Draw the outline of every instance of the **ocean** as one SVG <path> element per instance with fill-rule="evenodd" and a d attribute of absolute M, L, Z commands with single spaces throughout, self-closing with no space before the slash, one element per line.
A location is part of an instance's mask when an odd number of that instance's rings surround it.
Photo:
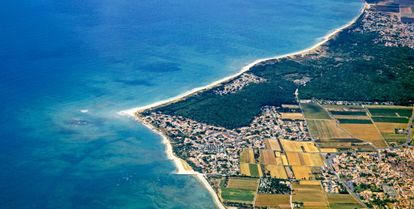
<path fill-rule="evenodd" d="M 361 0 L 241 0 L 134 0 L 25 0 L 21 1 L 3 1 L 0 12 L 0 209 L 64 209 L 207 208 L 215 208 L 211 196 L 196 179 L 190 176 L 174 174 L 174 164 L 165 156 L 165 149 L 160 137 L 133 120 L 118 114 L 121 110 L 145 105 L 172 97 L 194 88 L 205 85 L 236 72 L 243 66 L 259 58 L 269 57 L 297 51 L 314 45 L 327 33 L 347 23 L 357 15 L 362 7 Z"/>

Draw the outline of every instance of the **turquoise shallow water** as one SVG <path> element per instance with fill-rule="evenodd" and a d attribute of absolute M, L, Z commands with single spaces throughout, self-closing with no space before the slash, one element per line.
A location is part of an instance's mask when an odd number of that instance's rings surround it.
<path fill-rule="evenodd" d="M 118 111 L 168 98 L 236 72 L 244 65 L 256 59 L 293 52 L 313 45 L 325 34 L 351 20 L 363 5 L 359 0 L 316 0 L 312 1 L 266 0 L 251 1 L 221 0 L 204 1 L 200 0 L 154 0 L 150 1 L 138 0 L 91 0 L 87 1 L 75 0 L 26 0 L 22 2 L 3 2 L 0 11 L 0 128 L 0 208 L 13 209 L 36 208 L 42 209 L 59 208 L 214 208 L 212 200 L 206 190 L 192 177 L 173 174 L 174 166 L 166 157 L 159 137 L 130 119 L 119 116 Z"/>

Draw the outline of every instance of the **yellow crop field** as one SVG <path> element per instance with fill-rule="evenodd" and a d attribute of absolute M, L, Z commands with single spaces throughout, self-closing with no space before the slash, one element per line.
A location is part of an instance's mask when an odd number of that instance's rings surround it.
<path fill-rule="evenodd" d="M 363 208 L 358 202 L 357 200 L 350 195 L 348 194 L 327 194 L 328 199 L 330 207 L 333 208 Z"/>
<path fill-rule="evenodd" d="M 285 152 L 319 152 L 319 151 L 314 142 L 300 142 L 296 141 L 284 140 L 281 139 L 280 141 Z"/>
<path fill-rule="evenodd" d="M 320 186 L 321 184 L 321 182 L 317 180 L 302 180 L 298 183 L 301 185 L 309 185 Z"/>
<path fill-rule="evenodd" d="M 355 137 L 372 143 L 372 144 L 378 148 L 383 148 L 387 147 L 387 145 L 384 140 L 384 139 L 381 134 L 376 127 L 372 124 L 341 124 L 341 126 Z"/>
<path fill-rule="evenodd" d="M 280 141 L 285 152 L 303 152 L 300 142 L 293 141 L 287 140 L 285 140 L 281 139 Z"/>
<path fill-rule="evenodd" d="M 288 158 L 289 165 L 296 166 L 301 166 L 302 164 L 300 154 L 302 153 L 294 152 L 286 152 L 287 160 Z"/>
<path fill-rule="evenodd" d="M 377 122 L 375 124 L 380 131 L 381 133 L 386 134 L 391 134 L 395 133 L 395 129 L 407 129 L 408 127 L 408 125 L 403 123 L 389 123 Z"/>
<path fill-rule="evenodd" d="M 280 153 L 281 149 L 280 145 L 277 139 L 266 139 L 264 140 L 266 149 L 270 149 L 275 151 L 279 151 Z"/>
<path fill-rule="evenodd" d="M 303 180 L 301 179 L 306 179 L 306 180 L 311 178 L 312 176 L 311 171 L 312 173 L 312 171 L 311 167 L 305 166 L 292 166 L 292 170 L 296 179 Z"/>
<path fill-rule="evenodd" d="M 284 166 L 289 165 L 289 163 L 285 154 L 282 154 L 281 156 L 282 162 Z"/>
<path fill-rule="evenodd" d="M 305 152 L 313 153 L 320 152 L 318 148 L 318 146 L 317 148 L 314 142 L 298 142 L 301 143 Z"/>
<path fill-rule="evenodd" d="M 260 207 L 271 207 L 285 209 L 289 209 L 291 208 L 290 203 L 290 195 L 269 194 L 268 194 L 257 194 L 255 204 L 255 206 Z"/>
<path fill-rule="evenodd" d="M 294 202 L 296 201 L 305 203 L 304 204 L 305 208 L 328 208 L 329 203 L 325 193 L 320 185 L 309 185 L 297 183 L 292 183 L 293 189 L 293 193 L 292 197 Z"/>
<path fill-rule="evenodd" d="M 281 115 L 282 119 L 295 120 L 304 120 L 304 117 L 302 113 L 281 113 Z"/>
<path fill-rule="evenodd" d="M 240 163 L 240 173 L 243 175 L 250 176 L 250 174 L 249 163 Z"/>
<path fill-rule="evenodd" d="M 322 140 L 327 140 L 333 138 L 351 138 L 350 134 L 349 134 L 341 128 L 339 126 L 336 121 L 337 120 L 308 120 L 307 122 L 309 129 L 310 133 L 315 137 L 317 137 Z"/>
<path fill-rule="evenodd" d="M 310 166 L 322 166 L 324 165 L 324 161 L 322 157 L 319 153 L 301 153 L 300 156 L 303 160 L 302 160 L 303 165 Z"/>
<path fill-rule="evenodd" d="M 358 115 L 335 115 L 334 117 L 337 119 L 352 119 L 363 120 L 367 120 L 371 119 L 369 117 L 365 115 L 366 116 Z"/>
<path fill-rule="evenodd" d="M 245 148 L 245 150 L 244 148 L 240 155 L 240 162 L 245 163 L 255 163 L 255 161 L 253 149 L 249 148 Z"/>
<path fill-rule="evenodd" d="M 276 178 L 286 179 L 288 178 L 286 172 L 284 168 L 284 166 L 270 165 L 265 165 L 266 170 L 270 172 L 271 177 Z"/>
<path fill-rule="evenodd" d="M 230 177 L 228 181 L 227 188 L 239 189 L 252 190 L 256 191 L 256 190 L 258 186 L 259 180 L 255 178 L 251 178 L 235 177 Z"/>
<path fill-rule="evenodd" d="M 280 160 L 278 161 L 277 160 L 275 156 L 274 151 L 269 149 L 263 149 L 265 150 L 260 150 L 260 163 L 265 164 L 271 164 L 278 165 L 278 162 L 279 162 L 280 164 Z"/>
<path fill-rule="evenodd" d="M 291 152 L 287 152 L 286 154 L 288 159 L 289 165 L 294 166 L 319 166 L 319 167 L 324 165 L 324 160 L 320 154 L 318 153 L 303 153 Z"/>
<path fill-rule="evenodd" d="M 320 148 L 320 152 L 323 153 L 335 153 L 339 151 L 335 148 Z"/>

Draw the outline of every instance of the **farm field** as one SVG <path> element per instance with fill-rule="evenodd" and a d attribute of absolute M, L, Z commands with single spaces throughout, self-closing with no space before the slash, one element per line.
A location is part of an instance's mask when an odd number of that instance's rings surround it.
<path fill-rule="evenodd" d="M 351 138 L 351 135 L 346 132 L 342 129 L 339 126 L 335 120 L 308 120 L 307 122 L 310 133 L 311 132 L 312 136 L 316 137 L 322 140 L 327 140 L 333 138 Z"/>
<path fill-rule="evenodd" d="M 248 203 L 252 204 L 253 201 L 255 197 L 255 191 L 245 190 L 239 189 L 225 188 L 221 188 L 221 196 L 224 202 L 231 202 Z"/>
<path fill-rule="evenodd" d="M 257 207 L 268 207 L 284 209 L 289 209 L 291 208 L 290 203 L 290 197 L 289 195 L 269 194 L 257 194 L 255 205 Z"/>
<path fill-rule="evenodd" d="M 393 123 L 401 123 L 405 124 L 409 122 L 409 118 L 403 117 L 372 117 L 373 121 L 376 122 Z"/>
<path fill-rule="evenodd" d="M 331 114 L 336 116 L 337 115 L 353 116 L 365 116 L 368 114 L 364 111 L 340 111 L 334 110 L 336 111 L 330 111 Z"/>
<path fill-rule="evenodd" d="M 236 189 L 240 189 L 247 190 L 256 191 L 256 190 L 258 186 L 258 179 L 256 178 L 237 177 L 230 177 L 228 181 L 227 188 Z"/>
<path fill-rule="evenodd" d="M 240 163 L 240 172 L 241 174 L 246 176 L 250 176 L 250 172 L 249 163 Z"/>
<path fill-rule="evenodd" d="M 277 139 L 265 139 L 264 141 L 266 149 L 270 149 L 275 151 L 279 151 L 280 153 L 281 149 L 280 145 Z"/>
<path fill-rule="evenodd" d="M 369 116 L 367 115 L 334 115 L 334 118 L 337 119 L 348 119 L 363 120 L 370 120 Z"/>
<path fill-rule="evenodd" d="M 282 119 L 295 120 L 304 120 L 304 117 L 302 113 L 281 113 L 281 115 Z"/>
<path fill-rule="evenodd" d="M 292 152 L 288 152 L 286 153 L 289 163 L 289 165 L 294 166 L 323 166 L 324 164 L 324 162 L 320 154 L 318 153 L 300 153 Z"/>
<path fill-rule="evenodd" d="M 378 122 L 380 123 L 375 123 L 375 124 L 380 131 L 383 136 L 387 142 L 394 142 L 398 144 L 402 144 L 402 143 L 406 142 L 408 136 L 404 133 L 396 133 L 396 130 L 401 129 L 401 130 L 406 129 L 407 129 L 408 125 L 409 124 L 399 123 L 386 123 Z"/>
<path fill-rule="evenodd" d="M 373 117 L 403 117 L 410 118 L 413 112 L 413 108 L 412 107 L 398 106 L 367 106 L 367 108 L 370 113 Z"/>
<path fill-rule="evenodd" d="M 245 148 L 245 150 L 244 148 L 240 155 L 240 162 L 243 163 L 255 163 L 255 161 L 253 149 L 249 148 Z"/>
<path fill-rule="evenodd" d="M 320 105 L 312 103 L 302 103 L 301 105 L 304 115 L 306 119 L 331 119 L 329 115 Z"/>
<path fill-rule="evenodd" d="M 309 179 L 313 176 L 312 173 L 312 168 L 307 166 L 292 166 L 292 170 L 296 179 L 304 180 L 308 180 Z"/>
<path fill-rule="evenodd" d="M 351 195 L 347 194 L 327 194 L 329 204 L 330 208 L 341 209 L 348 209 L 353 208 L 351 209 L 358 208 L 363 208 Z"/>
<path fill-rule="evenodd" d="M 259 177 L 263 176 L 262 169 L 261 171 L 261 166 L 258 164 L 249 164 L 249 166 L 250 176 L 255 177 Z"/>
<path fill-rule="evenodd" d="M 260 157 L 259 162 L 262 164 L 267 164 L 282 165 L 282 162 L 280 158 L 276 158 L 274 151 L 269 149 L 262 149 L 264 150 L 260 150 Z"/>
<path fill-rule="evenodd" d="M 269 172 L 270 172 L 271 177 L 274 178 L 286 179 L 288 178 L 285 170 L 284 166 L 271 165 L 265 165 L 266 170 Z"/>
<path fill-rule="evenodd" d="M 320 209 L 327 208 L 328 208 L 329 204 L 325 193 L 322 189 L 321 185 L 309 185 L 297 183 L 292 184 L 293 188 L 293 192 L 292 199 L 293 197 L 293 202 L 301 202 L 304 204 L 304 208 Z"/>
<path fill-rule="evenodd" d="M 369 119 L 351 119 L 345 118 L 341 118 L 337 120 L 342 124 L 372 124 L 372 121 Z"/>
<path fill-rule="evenodd" d="M 300 142 L 296 141 L 284 140 L 281 139 L 280 141 L 285 152 L 319 152 L 319 150 L 316 146 L 314 142 Z"/>
<path fill-rule="evenodd" d="M 340 124 L 341 128 L 342 127 L 350 133 L 355 137 L 372 143 L 372 144 L 378 148 L 383 148 L 387 147 L 387 145 L 384 140 L 384 139 L 381 134 L 376 127 L 372 124 Z"/>

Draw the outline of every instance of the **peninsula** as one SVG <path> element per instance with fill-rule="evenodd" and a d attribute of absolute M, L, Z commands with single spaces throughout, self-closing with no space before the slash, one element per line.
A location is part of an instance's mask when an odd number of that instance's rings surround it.
<path fill-rule="evenodd" d="M 170 100 L 122 112 L 129 114 L 162 136 L 167 148 L 167 154 L 176 163 L 179 173 L 195 175 L 209 189 L 220 208 L 406 208 L 414 206 L 414 149 L 412 145 L 413 132 L 414 72 L 414 2 L 409 0 L 368 0 L 360 15 L 349 24 L 329 35 L 321 42 L 312 48 L 296 53 L 274 58 L 259 60 L 247 66 L 237 74 Z"/>

